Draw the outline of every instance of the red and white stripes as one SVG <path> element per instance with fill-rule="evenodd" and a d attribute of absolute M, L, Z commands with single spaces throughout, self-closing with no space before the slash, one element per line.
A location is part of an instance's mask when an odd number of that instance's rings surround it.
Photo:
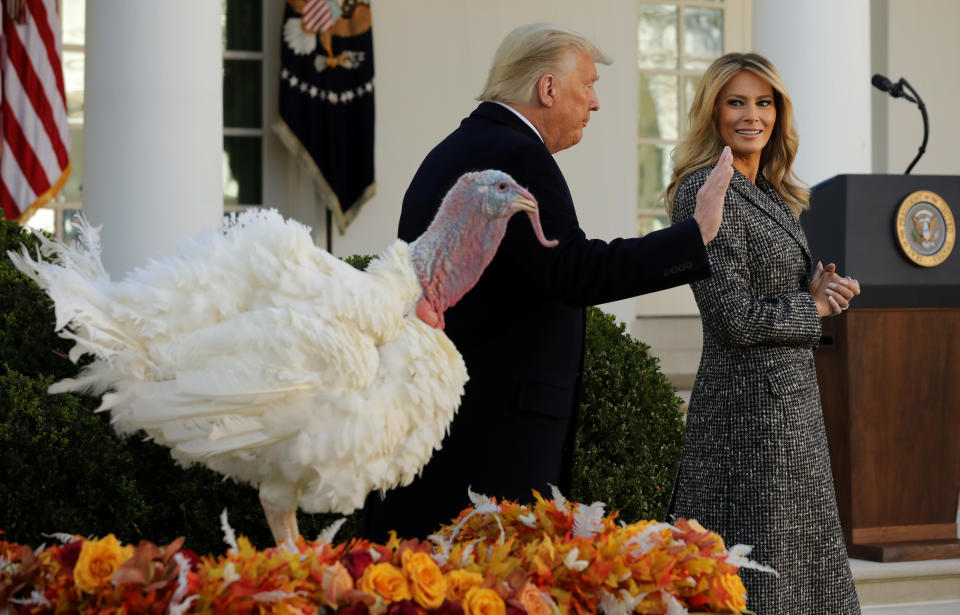
<path fill-rule="evenodd" d="M 2 101 L 0 105 L 0 129 L 2 136 L 0 155 L 0 201 L 6 218 L 23 220 L 54 197 L 63 186 L 70 172 L 70 140 L 61 59 L 60 23 L 56 0 L 31 0 L 19 1 L 3 0 L 2 31 Z"/>
<path fill-rule="evenodd" d="M 333 15 L 329 6 L 325 0 L 307 0 L 302 13 L 303 27 L 307 32 L 324 32 L 332 28 L 334 21 Z"/>

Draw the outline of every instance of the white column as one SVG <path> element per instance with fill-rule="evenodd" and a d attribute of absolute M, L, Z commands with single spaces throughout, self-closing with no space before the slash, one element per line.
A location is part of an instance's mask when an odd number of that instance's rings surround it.
<path fill-rule="evenodd" d="M 222 77 L 221 2 L 217 0 L 167 0 L 147 2 L 124 0 L 97 0 L 86 3 L 85 107 L 83 200 L 85 213 L 94 225 L 101 225 L 105 266 L 116 279 L 159 252 L 174 253 L 176 239 L 218 224 L 222 215 Z"/>
<path fill-rule="evenodd" d="M 812 186 L 837 174 L 871 173 L 871 127 L 870 8 L 868 0 L 754 0 L 752 22 L 753 49 L 773 62 L 784 79 L 794 106 L 800 144 L 795 169 L 800 178 Z"/>

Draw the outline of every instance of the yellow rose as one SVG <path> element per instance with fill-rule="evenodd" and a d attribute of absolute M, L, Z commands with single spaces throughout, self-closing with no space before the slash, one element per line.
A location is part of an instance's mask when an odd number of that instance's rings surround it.
<path fill-rule="evenodd" d="M 536 586 L 528 582 L 522 589 L 519 595 L 519 599 L 528 615 L 552 615 L 554 611 L 553 599 L 548 596 L 544 596 Z"/>
<path fill-rule="evenodd" d="M 354 585 L 353 580 L 346 568 L 339 561 L 330 566 L 326 567 L 322 574 L 321 585 L 324 601 L 327 605 L 333 608 L 337 607 L 341 598 L 348 592 L 354 589 Z"/>
<path fill-rule="evenodd" d="M 402 571 L 391 564 L 386 562 L 367 566 L 359 582 L 359 588 L 365 592 L 382 596 L 388 602 L 393 602 L 411 598 L 407 581 Z"/>
<path fill-rule="evenodd" d="M 494 590 L 478 587 L 473 587 L 467 593 L 465 599 L 462 604 L 465 615 L 505 615 L 506 611 L 505 604 L 501 597 Z"/>
<path fill-rule="evenodd" d="M 88 593 L 93 593 L 101 586 L 112 578 L 116 570 L 133 555 L 133 550 L 132 546 L 122 547 L 112 533 L 98 541 L 85 541 L 82 545 L 81 550 L 74 569 L 74 582 L 77 588 Z"/>
<path fill-rule="evenodd" d="M 462 570 L 453 570 L 447 574 L 447 594 L 449 599 L 462 602 L 465 598 L 468 591 L 472 588 L 483 585 L 484 577 L 479 573 Z"/>
<path fill-rule="evenodd" d="M 447 587 L 447 582 L 437 564 L 425 553 L 414 553 L 410 551 L 404 551 L 402 559 L 402 567 L 410 582 L 410 591 L 415 602 L 426 609 L 436 609 L 445 601 Z"/>
<path fill-rule="evenodd" d="M 711 587 L 712 592 L 722 593 L 726 595 L 726 599 L 718 601 L 715 605 L 722 610 L 737 613 L 743 611 L 746 607 L 746 590 L 739 576 L 735 574 L 727 574 L 714 578 Z"/>

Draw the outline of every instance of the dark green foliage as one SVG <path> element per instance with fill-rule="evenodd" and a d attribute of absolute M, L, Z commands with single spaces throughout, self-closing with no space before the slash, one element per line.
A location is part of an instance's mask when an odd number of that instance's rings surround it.
<path fill-rule="evenodd" d="M 571 499 L 585 502 L 604 501 L 608 511 L 619 510 L 621 519 L 629 523 L 642 519 L 664 519 L 681 450 L 684 427 L 680 410 L 682 402 L 675 394 L 673 386 L 659 370 L 658 359 L 648 354 L 649 348 L 628 335 L 623 324 L 596 308 L 587 308 L 587 333 L 577 445 L 574 461 Z"/>
<path fill-rule="evenodd" d="M 370 255 L 352 255 L 342 259 L 347 263 L 359 270 L 364 271 L 374 257 Z"/>
<path fill-rule="evenodd" d="M 101 535 L 124 529 L 116 526 L 118 520 L 143 519 L 146 507 L 139 495 L 129 470 L 135 461 L 130 452 L 100 417 L 93 415 L 93 401 L 69 395 L 47 395 L 46 390 L 52 378 L 30 378 L 4 367 L 0 377 L 0 407 L 3 413 L 0 428 L 0 525 L 10 539 L 29 540 L 30 545 L 43 542 L 40 532 L 80 532 Z"/>
<path fill-rule="evenodd" d="M 0 363 L 5 363 L 22 374 L 34 377 L 49 375 L 57 379 L 76 372 L 76 367 L 65 357 L 72 344 L 56 335 L 53 328 L 53 307 L 51 302 L 35 283 L 15 269 L 7 256 L 8 249 L 19 252 L 24 245 L 34 255 L 40 242 L 28 231 L 23 230 L 16 222 L 3 220 L 0 216 Z"/>

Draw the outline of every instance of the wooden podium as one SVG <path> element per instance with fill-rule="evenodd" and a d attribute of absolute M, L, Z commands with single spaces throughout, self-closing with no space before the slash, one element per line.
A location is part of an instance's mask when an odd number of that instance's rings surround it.
<path fill-rule="evenodd" d="M 839 175 L 813 188 L 810 211 L 800 216 L 815 260 L 836 263 L 840 272 L 859 279 L 863 292 L 842 315 L 824 319 L 822 342 L 815 355 L 840 516 L 849 556 L 876 561 L 898 561 L 960 557 L 957 527 L 960 501 L 960 245 L 937 266 L 920 266 L 910 261 L 901 247 L 894 225 L 902 202 L 917 191 L 931 191 L 960 214 L 960 176 Z"/>

